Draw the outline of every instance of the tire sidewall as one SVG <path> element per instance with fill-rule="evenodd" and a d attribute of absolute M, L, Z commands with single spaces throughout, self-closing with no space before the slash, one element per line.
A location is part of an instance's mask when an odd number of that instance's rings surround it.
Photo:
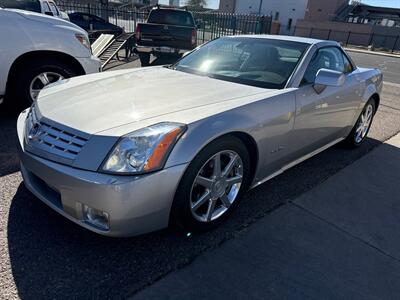
<path fill-rule="evenodd" d="M 186 230 L 195 231 L 206 231 L 218 225 L 228 217 L 237 206 L 242 196 L 246 191 L 250 183 L 250 160 L 248 152 L 241 140 L 232 136 L 231 136 L 218 139 L 212 142 L 199 152 L 199 154 L 194 158 L 185 172 L 178 187 L 173 203 L 170 216 L 170 223 Z M 243 180 L 238 194 L 236 199 L 228 209 L 222 216 L 215 220 L 207 223 L 196 220 L 191 212 L 190 203 L 191 191 L 193 183 L 199 171 L 208 160 L 217 153 L 225 150 L 231 150 L 236 152 L 241 157 L 243 164 Z"/>
<path fill-rule="evenodd" d="M 372 124 L 376 111 L 375 103 L 373 99 L 370 99 L 365 105 L 359 117 L 358 118 L 356 123 L 349 137 L 351 138 L 351 142 L 354 147 L 357 147 L 363 144 L 365 140 L 368 135 L 370 129 L 372 125 Z M 358 143 L 355 141 L 356 135 L 356 131 L 359 124 L 361 120 L 361 117 L 364 113 L 369 105 L 372 105 L 373 110 L 372 115 L 371 121 L 369 125 L 368 129 L 363 139 Z"/>

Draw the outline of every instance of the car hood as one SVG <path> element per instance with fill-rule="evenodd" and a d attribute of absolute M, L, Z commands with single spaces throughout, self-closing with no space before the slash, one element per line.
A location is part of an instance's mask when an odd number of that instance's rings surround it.
<path fill-rule="evenodd" d="M 260 93 L 266 93 L 264 89 L 223 81 L 177 71 L 162 67 L 151 67 L 147 68 L 126 70 L 101 73 L 69 79 L 62 83 L 53 85 L 49 88 L 42 90 L 36 105 L 36 109 L 40 115 L 59 123 L 92 134 L 134 122 L 138 122 L 157 117 L 165 117 L 164 121 L 175 121 L 168 119 L 168 114 L 176 113 L 189 114 L 192 109 L 253 95 Z"/>

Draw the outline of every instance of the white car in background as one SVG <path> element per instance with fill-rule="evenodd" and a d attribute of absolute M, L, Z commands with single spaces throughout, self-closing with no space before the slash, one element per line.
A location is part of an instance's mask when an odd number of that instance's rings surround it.
<path fill-rule="evenodd" d="M 46 15 L 23 10 L 5 9 L 0 8 L 0 58 L 0 103 L 4 100 L 15 107 L 28 107 L 36 100 L 40 91 L 46 86 L 60 80 L 76 76 L 99 72 L 101 68 L 99 59 L 93 56 L 87 34 L 84 30 L 68 21 Z"/>
<path fill-rule="evenodd" d="M 69 20 L 68 14 L 60 10 L 56 4 L 54 0 L 0 0 L 0 6 L 4 8 L 8 8 L 25 10 L 44 14 L 60 18 L 65 20 Z"/>

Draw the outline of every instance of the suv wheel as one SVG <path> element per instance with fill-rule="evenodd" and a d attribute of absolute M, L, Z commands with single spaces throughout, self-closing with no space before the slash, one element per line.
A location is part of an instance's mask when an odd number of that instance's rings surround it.
<path fill-rule="evenodd" d="M 65 63 L 57 60 L 49 59 L 44 60 L 32 61 L 24 64 L 15 71 L 11 78 L 10 87 L 10 101 L 17 101 L 20 107 L 23 108 L 30 106 L 35 101 L 36 101 L 40 91 L 46 86 L 55 82 L 78 75 L 78 74 L 72 67 Z"/>

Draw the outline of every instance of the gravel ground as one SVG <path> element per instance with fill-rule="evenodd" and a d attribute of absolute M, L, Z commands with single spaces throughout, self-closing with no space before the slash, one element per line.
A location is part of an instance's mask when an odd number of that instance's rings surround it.
<path fill-rule="evenodd" d="M 275 208 L 300 195 L 323 181 L 344 167 L 350 164 L 387 139 L 400 131 L 400 113 L 399 86 L 392 84 L 385 86 L 382 101 L 366 143 L 357 150 L 350 151 L 337 146 L 324 152 L 264 184 L 248 193 L 230 219 L 214 231 L 189 237 L 185 233 L 167 230 L 129 239 L 118 239 L 99 236 L 79 227 L 56 213 L 43 204 L 26 190 L 21 180 L 16 153 L 15 117 L 0 115 L 0 299 L 24 298 L 41 299 L 66 297 L 87 298 L 116 298 L 131 295 L 167 274 L 187 264 L 204 251 L 218 246 L 225 241 L 232 238 Z M 385 63 L 384 68 L 394 83 L 398 78 L 390 75 L 399 72 L 393 69 L 400 65 L 398 60 L 395 64 L 389 63 L 379 56 L 352 54 L 356 61 L 367 66 Z"/>

